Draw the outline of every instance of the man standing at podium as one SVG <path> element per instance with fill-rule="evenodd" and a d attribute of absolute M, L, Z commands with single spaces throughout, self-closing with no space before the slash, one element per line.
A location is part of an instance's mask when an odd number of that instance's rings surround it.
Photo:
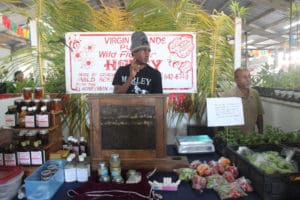
<path fill-rule="evenodd" d="M 162 93 L 162 82 L 161 73 L 157 70 L 147 64 L 149 60 L 150 51 L 151 51 L 149 42 L 145 33 L 140 31 L 141 32 L 134 32 L 131 37 L 131 45 L 130 49 L 133 57 L 133 62 L 128 65 L 119 67 L 115 75 L 112 83 L 114 86 L 114 93 L 140 94 L 157 93 Z"/>

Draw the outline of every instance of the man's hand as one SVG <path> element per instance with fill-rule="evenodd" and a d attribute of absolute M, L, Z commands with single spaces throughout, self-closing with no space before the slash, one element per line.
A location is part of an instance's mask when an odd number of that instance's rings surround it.
<path fill-rule="evenodd" d="M 130 66 L 130 79 L 132 80 L 140 70 L 142 67 L 142 66 L 137 63 L 135 59 L 134 61 Z"/>

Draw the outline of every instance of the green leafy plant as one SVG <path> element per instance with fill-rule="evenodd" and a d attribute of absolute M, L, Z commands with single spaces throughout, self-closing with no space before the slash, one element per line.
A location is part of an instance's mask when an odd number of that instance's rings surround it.
<path fill-rule="evenodd" d="M 261 70 L 252 78 L 254 87 L 255 86 L 257 86 L 269 88 L 277 88 L 295 90 L 295 89 L 299 90 L 300 88 L 300 82 L 299 78 L 300 74 L 300 71 L 294 70 L 284 71 L 274 72 L 274 71 L 266 62 L 265 64 L 261 66 Z"/>

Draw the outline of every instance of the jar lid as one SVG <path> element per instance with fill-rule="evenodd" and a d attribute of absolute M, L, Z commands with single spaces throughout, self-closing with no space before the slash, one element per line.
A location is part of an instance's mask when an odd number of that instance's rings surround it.
<path fill-rule="evenodd" d="M 27 132 L 26 135 L 27 136 L 34 136 L 39 132 L 36 130 L 31 130 Z"/>
<path fill-rule="evenodd" d="M 22 130 L 19 132 L 19 136 L 23 136 L 27 134 L 28 131 L 26 130 Z"/>
<path fill-rule="evenodd" d="M 7 107 L 9 108 L 7 109 L 12 110 L 17 108 L 17 106 L 15 105 L 11 105 Z"/>
<path fill-rule="evenodd" d="M 35 87 L 35 90 L 42 90 L 44 88 L 42 87 L 38 86 L 40 87 Z"/>
<path fill-rule="evenodd" d="M 46 177 L 51 176 L 52 172 L 51 174 L 51 170 L 47 169 L 42 171 L 41 170 L 41 175 L 42 177 Z"/>
<path fill-rule="evenodd" d="M 56 101 L 61 101 L 61 99 L 59 98 L 54 98 L 53 101 L 58 102 Z"/>
<path fill-rule="evenodd" d="M 50 99 L 42 99 L 41 102 L 43 102 L 47 103 L 51 101 Z"/>
<path fill-rule="evenodd" d="M 111 154 L 111 158 L 114 159 L 118 159 L 119 158 L 119 154 L 118 154 L 114 153 L 116 154 Z"/>
<path fill-rule="evenodd" d="M 14 102 L 18 102 L 19 103 L 23 101 L 23 99 L 17 99 L 15 100 L 14 101 Z"/>
<path fill-rule="evenodd" d="M 105 167 L 106 166 L 106 162 L 105 161 L 101 161 L 98 165 L 101 167 Z"/>
<path fill-rule="evenodd" d="M 24 87 L 23 90 L 32 90 L 32 88 L 30 87 Z"/>
<path fill-rule="evenodd" d="M 40 135 L 44 135 L 48 134 L 48 130 L 40 130 L 39 133 Z"/>

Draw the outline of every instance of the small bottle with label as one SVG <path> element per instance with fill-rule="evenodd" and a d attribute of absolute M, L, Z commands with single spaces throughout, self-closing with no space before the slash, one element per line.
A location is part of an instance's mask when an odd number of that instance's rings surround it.
<path fill-rule="evenodd" d="M 85 164 L 87 165 L 88 171 L 88 177 L 92 176 L 91 175 L 91 170 L 90 159 L 88 158 L 86 153 L 82 153 L 81 155 L 84 159 Z"/>
<path fill-rule="evenodd" d="M 119 154 L 113 153 L 115 154 L 111 154 L 110 161 L 110 167 L 113 168 L 117 168 L 121 167 L 121 163 L 120 159 Z"/>
<path fill-rule="evenodd" d="M 79 149 L 81 154 L 84 153 L 88 154 L 87 153 L 87 142 L 84 137 L 80 137 Z"/>
<path fill-rule="evenodd" d="M 33 146 L 30 151 L 31 163 L 33 165 L 41 165 L 45 163 L 45 151 L 42 147 L 41 149 L 40 140 L 36 140 L 33 145 Z"/>
<path fill-rule="evenodd" d="M 17 124 L 17 115 L 16 106 L 14 105 L 10 105 L 12 106 L 8 106 L 8 110 L 5 114 L 5 125 L 11 127 L 15 127 Z"/>
<path fill-rule="evenodd" d="M 19 117 L 18 121 L 19 123 L 19 127 L 24 128 L 25 126 L 25 118 L 27 114 L 27 107 L 26 106 L 22 106 L 21 108 L 21 112 L 19 113 Z"/>
<path fill-rule="evenodd" d="M 86 163 L 84 161 L 84 157 L 80 155 L 79 157 L 78 155 L 79 162 L 76 167 L 76 170 L 77 182 L 87 182 L 88 180 L 88 167 Z"/>
<path fill-rule="evenodd" d="M 99 178 L 102 176 L 107 176 L 108 174 L 108 169 L 106 165 L 106 162 L 105 161 L 101 161 L 98 165 L 97 169 L 97 173 Z"/>
<path fill-rule="evenodd" d="M 76 163 L 72 160 L 75 158 L 75 154 L 70 154 L 67 158 L 67 162 L 65 166 L 64 167 L 65 182 L 69 183 L 72 182 L 76 182 L 77 177 L 76 174 Z"/>
<path fill-rule="evenodd" d="M 29 112 L 26 113 L 25 120 L 25 127 L 28 128 L 35 128 L 36 126 L 35 122 L 36 122 L 35 116 L 36 117 L 32 107 L 28 107 L 27 111 Z"/>
<path fill-rule="evenodd" d="M 36 115 L 36 123 L 37 127 L 44 128 L 49 128 L 50 126 L 50 114 L 47 110 L 47 107 L 46 106 L 42 106 L 41 108 L 41 112 L 40 113 Z"/>
<path fill-rule="evenodd" d="M 5 166 L 16 166 L 17 164 L 17 156 L 15 152 L 15 149 L 13 144 L 8 144 L 10 145 L 6 146 L 4 153 L 4 162 Z"/>
<path fill-rule="evenodd" d="M 17 150 L 17 157 L 18 165 L 22 165 L 27 166 L 31 165 L 30 151 L 26 141 L 22 141 L 20 145 Z"/>
<path fill-rule="evenodd" d="M 73 137 L 71 141 L 72 143 L 72 152 L 75 153 L 76 157 L 79 155 L 79 146 L 78 139 L 77 139 Z"/>

